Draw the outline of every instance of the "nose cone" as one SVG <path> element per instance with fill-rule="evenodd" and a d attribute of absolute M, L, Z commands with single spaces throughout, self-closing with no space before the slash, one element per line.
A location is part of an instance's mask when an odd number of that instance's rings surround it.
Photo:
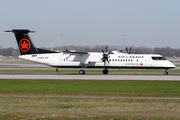
<path fill-rule="evenodd" d="M 176 67 L 174 64 L 167 60 L 167 61 L 162 62 L 164 63 L 164 67 L 167 69 L 172 69 Z"/>
<path fill-rule="evenodd" d="M 177 67 L 172 63 L 173 68 Z"/>
<path fill-rule="evenodd" d="M 168 67 L 171 68 L 175 68 L 176 67 L 173 63 L 169 62 Z"/>

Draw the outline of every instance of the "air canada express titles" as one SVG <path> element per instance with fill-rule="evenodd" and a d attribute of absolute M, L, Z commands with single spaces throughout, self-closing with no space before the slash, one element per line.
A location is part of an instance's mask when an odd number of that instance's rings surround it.
<path fill-rule="evenodd" d="M 141 64 L 137 63 L 125 63 L 125 65 L 132 66 L 139 66 Z"/>
<path fill-rule="evenodd" d="M 144 58 L 144 56 L 118 56 L 118 58 Z"/>

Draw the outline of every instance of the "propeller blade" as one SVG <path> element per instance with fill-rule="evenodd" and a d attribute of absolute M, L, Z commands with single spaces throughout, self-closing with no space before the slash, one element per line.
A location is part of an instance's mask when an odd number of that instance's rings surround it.
<path fill-rule="evenodd" d="M 108 46 L 107 44 L 106 47 L 106 51 L 107 53 Z"/>
<path fill-rule="evenodd" d="M 108 64 L 109 64 L 109 60 L 107 59 Z"/>
<path fill-rule="evenodd" d="M 102 49 L 103 54 L 104 54 L 104 50 Z"/>
<path fill-rule="evenodd" d="M 108 65 L 107 64 L 107 61 L 109 65 L 109 60 L 107 59 L 111 56 L 109 56 L 110 52 L 107 52 L 108 48 L 108 45 L 106 45 L 105 52 L 102 48 L 103 55 L 102 59 L 101 59 L 103 63 L 104 61 L 104 66 Z"/>
<path fill-rule="evenodd" d="M 132 49 L 132 48 L 131 46 L 129 52 L 130 53 Z"/>
<path fill-rule="evenodd" d="M 126 51 L 128 54 L 128 48 L 126 46 Z"/>
<path fill-rule="evenodd" d="M 104 66 L 108 65 L 106 64 L 108 63 L 109 65 L 109 61 L 107 60 L 104 61 Z"/>

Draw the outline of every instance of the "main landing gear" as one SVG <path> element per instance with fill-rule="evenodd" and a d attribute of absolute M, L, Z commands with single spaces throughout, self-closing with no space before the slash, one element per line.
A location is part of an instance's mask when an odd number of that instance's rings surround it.
<path fill-rule="evenodd" d="M 84 70 L 87 66 L 89 64 L 83 64 L 81 71 L 80 69 L 79 72 L 80 75 L 84 75 L 85 74 L 85 70 Z"/>
<path fill-rule="evenodd" d="M 87 66 L 88 65 L 84 65 L 80 71 L 79 69 L 79 74 L 82 75 L 86 74 L 85 73 L 85 70 L 84 70 Z M 108 74 L 108 69 L 105 68 L 102 72 L 104 74 Z"/>
<path fill-rule="evenodd" d="M 85 70 L 81 69 L 80 71 L 79 69 L 79 74 L 82 75 L 86 74 L 85 73 Z M 105 68 L 102 72 L 104 73 L 102 74 L 108 74 L 108 70 L 106 69 Z"/>
<path fill-rule="evenodd" d="M 168 69 L 165 69 L 164 75 L 168 75 Z"/>
<path fill-rule="evenodd" d="M 85 74 L 85 70 L 81 69 L 83 70 L 79 70 L 79 73 L 80 75 L 84 75 Z"/>

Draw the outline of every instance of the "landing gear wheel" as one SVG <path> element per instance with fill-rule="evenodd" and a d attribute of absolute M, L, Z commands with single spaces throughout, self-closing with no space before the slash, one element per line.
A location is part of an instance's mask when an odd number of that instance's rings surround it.
<path fill-rule="evenodd" d="M 85 74 L 85 70 L 80 70 L 79 73 L 80 75 L 84 75 Z"/>
<path fill-rule="evenodd" d="M 164 75 L 168 75 L 168 71 L 166 71 L 165 70 Z"/>
<path fill-rule="evenodd" d="M 103 74 L 108 74 L 108 70 L 106 69 L 104 69 L 103 72 Z"/>

